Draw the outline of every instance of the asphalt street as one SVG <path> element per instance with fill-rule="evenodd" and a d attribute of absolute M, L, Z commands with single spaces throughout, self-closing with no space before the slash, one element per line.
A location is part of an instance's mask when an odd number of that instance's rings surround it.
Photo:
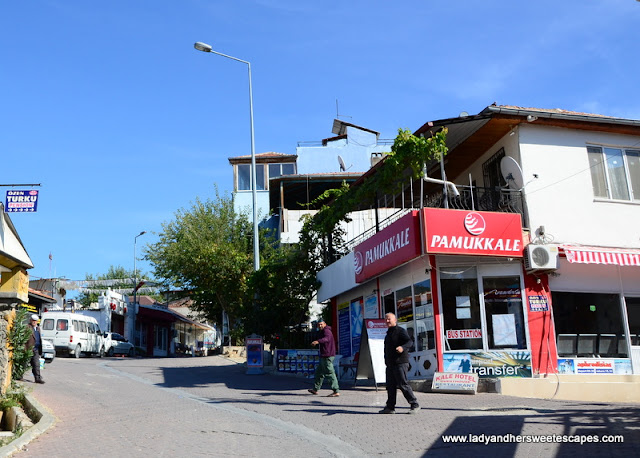
<path fill-rule="evenodd" d="M 517 398 L 485 393 L 466 395 L 416 393 L 422 409 L 417 415 L 407 415 L 408 406 L 400 394 L 396 415 L 379 415 L 387 397 L 383 386 L 377 392 L 373 385 L 343 386 L 340 398 L 325 397 L 332 392 L 326 387 L 316 397 L 308 393 L 312 381 L 296 377 L 273 375 L 247 375 L 245 366 L 219 356 L 190 358 L 58 358 L 43 371 L 46 385 L 25 382 L 32 395 L 56 417 L 56 424 L 13 456 L 27 457 L 126 456 L 260 456 L 349 457 L 395 455 L 405 457 L 432 456 L 640 456 L 640 404 L 602 404 Z M 623 436 L 623 443 L 572 443 L 573 440 L 606 440 L 610 436 Z M 467 443 L 446 443 L 445 435 L 461 435 Z M 511 441 L 488 444 L 468 441 L 490 439 Z"/>

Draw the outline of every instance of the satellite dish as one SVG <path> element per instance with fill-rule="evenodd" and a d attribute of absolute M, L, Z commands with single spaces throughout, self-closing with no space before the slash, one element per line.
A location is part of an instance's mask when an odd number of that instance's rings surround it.
<path fill-rule="evenodd" d="M 339 154 L 337 158 L 339 163 L 340 169 L 340 171 L 344 172 L 345 170 L 346 172 L 346 166 L 343 159 Z"/>
<path fill-rule="evenodd" d="M 523 173 L 521 168 L 517 162 L 511 156 L 506 156 L 501 159 L 500 166 L 501 172 L 503 176 L 509 187 L 514 190 L 521 190 L 524 186 L 523 177 Z"/>
<path fill-rule="evenodd" d="M 459 115 L 460 118 L 468 117 L 469 115 L 469 113 L 465 111 L 462 111 Z"/>

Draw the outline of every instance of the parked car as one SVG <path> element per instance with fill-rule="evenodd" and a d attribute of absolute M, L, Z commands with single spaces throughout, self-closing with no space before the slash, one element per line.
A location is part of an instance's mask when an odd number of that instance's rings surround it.
<path fill-rule="evenodd" d="M 135 355 L 134 345 L 128 341 L 125 337 L 118 333 L 112 332 L 104 332 L 105 350 L 107 355 L 112 356 L 115 354 L 119 354 L 131 356 L 131 357 Z"/>
<path fill-rule="evenodd" d="M 56 355 L 55 347 L 51 341 L 43 339 L 42 342 L 42 352 L 43 352 L 42 356 L 45 360 L 46 364 L 52 362 Z"/>

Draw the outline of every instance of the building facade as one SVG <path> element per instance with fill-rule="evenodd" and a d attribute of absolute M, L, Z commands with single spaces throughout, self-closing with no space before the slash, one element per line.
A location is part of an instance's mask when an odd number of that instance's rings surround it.
<path fill-rule="evenodd" d="M 580 376 L 624 376 L 640 372 L 638 337 L 640 333 L 640 241 L 636 223 L 640 220 L 640 121 L 555 110 L 544 110 L 492 105 L 474 116 L 431 121 L 416 131 L 416 135 L 430 135 L 438 129 L 447 128 L 449 152 L 441 164 L 427 164 L 427 176 L 451 183 L 443 186 L 430 181 L 406 183 L 401 196 L 386 196 L 384 203 L 394 202 L 398 216 L 384 223 L 376 234 L 354 243 L 352 252 L 320 273 L 319 301 L 330 301 L 342 359 L 358 359 L 361 332 L 369 319 L 382 319 L 385 312 L 393 312 L 414 339 L 410 378 L 430 379 L 435 371 L 459 372 L 472 371 L 485 378 L 529 378 L 558 373 Z"/>

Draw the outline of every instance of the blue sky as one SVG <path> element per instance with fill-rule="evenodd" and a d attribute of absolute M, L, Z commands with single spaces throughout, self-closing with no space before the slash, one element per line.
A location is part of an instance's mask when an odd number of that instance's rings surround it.
<path fill-rule="evenodd" d="M 113 0 L 106 2 L 71 0 L 42 1 L 4 2 L 0 8 L 0 183 L 41 183 L 38 213 L 10 215 L 34 263 L 31 278 L 55 276 L 76 280 L 106 272 L 111 265 L 133 269 L 134 237 L 143 229 L 149 232 L 138 239 L 138 254 L 179 208 L 188 207 L 195 198 L 213 197 L 215 184 L 223 193 L 232 191 L 232 171 L 227 158 L 250 153 L 247 68 L 244 64 L 194 50 L 194 41 L 211 43 L 215 50 L 251 62 L 253 78 L 256 152 L 274 151 L 294 154 L 297 142 L 329 138 L 337 101 L 344 120 L 381 132 L 381 138 L 394 138 L 398 128 L 416 129 L 427 121 L 456 116 L 463 111 L 475 114 L 491 103 L 582 111 L 640 120 L 638 89 L 640 28 L 640 2 L 632 0 L 496 1 L 420 1 L 180 0 Z M 138 260 L 138 270 L 150 272 L 150 265 Z M 1 188 L 3 202 L 7 188 Z"/>

